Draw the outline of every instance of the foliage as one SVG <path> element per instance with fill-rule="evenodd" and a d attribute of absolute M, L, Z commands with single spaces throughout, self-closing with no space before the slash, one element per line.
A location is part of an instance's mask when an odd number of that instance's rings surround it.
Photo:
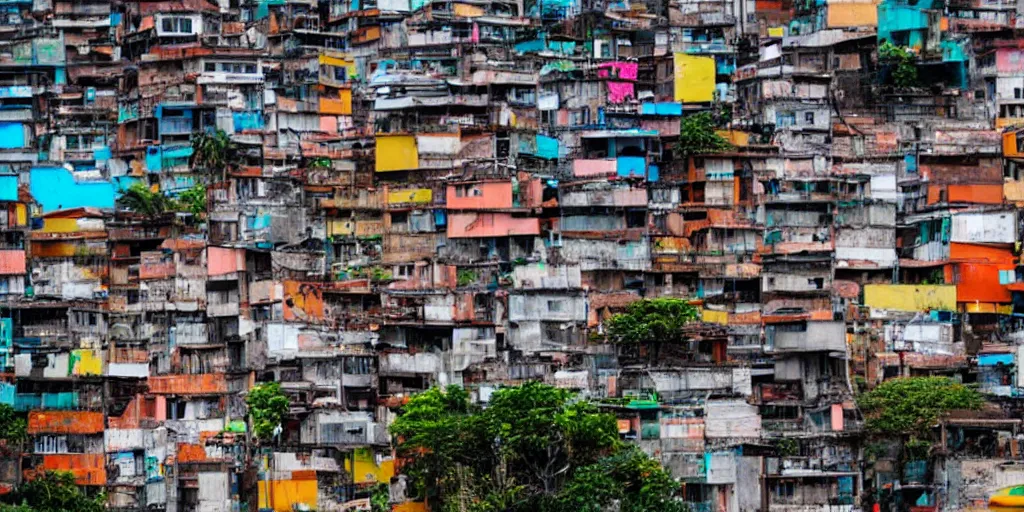
<path fill-rule="evenodd" d="M 312 159 L 308 162 L 306 167 L 311 170 L 320 169 L 332 169 L 332 163 L 330 158 L 321 157 Z"/>
<path fill-rule="evenodd" d="M 237 147 L 228 134 L 221 130 L 210 133 L 201 133 L 194 136 L 192 140 L 192 147 L 191 166 L 204 170 L 208 173 L 224 173 L 238 160 L 238 152 Z"/>
<path fill-rule="evenodd" d="M 600 459 L 596 463 L 580 468 L 558 496 L 559 508 L 564 511 L 601 512 L 614 501 L 619 502 L 619 512 L 683 512 L 686 508 L 682 501 L 673 498 L 679 485 L 659 463 L 633 445 L 619 450 L 616 454 Z"/>
<path fill-rule="evenodd" d="M 716 124 L 714 118 L 710 112 L 701 112 L 684 117 L 681 122 L 680 133 L 678 140 L 677 155 L 683 157 L 701 154 L 709 154 L 718 153 L 729 150 L 732 146 L 727 140 L 716 133 Z"/>
<path fill-rule="evenodd" d="M 864 449 L 864 456 L 866 460 L 873 461 L 886 455 L 887 451 L 887 447 L 885 443 L 868 443 Z"/>
<path fill-rule="evenodd" d="M 339 279 L 357 279 L 366 278 L 373 282 L 377 282 L 390 280 L 393 276 L 391 272 L 382 267 L 348 267 L 339 277 Z"/>
<path fill-rule="evenodd" d="M 934 271 L 922 281 L 922 284 L 929 285 L 938 285 L 945 284 L 945 279 L 943 271 L 940 269 Z"/>
<path fill-rule="evenodd" d="M 392 273 L 380 267 L 374 267 L 370 275 L 370 279 L 375 282 L 382 281 L 390 280 L 392 277 Z"/>
<path fill-rule="evenodd" d="M 13 407 L 7 404 L 0 404 L 0 439 L 10 443 L 19 443 L 27 439 L 27 422 L 25 418 L 17 415 Z"/>
<path fill-rule="evenodd" d="M 158 217 L 168 212 L 175 210 L 176 206 L 173 200 L 165 196 L 159 192 L 155 192 L 142 183 L 136 182 L 131 185 L 117 200 L 121 207 L 151 219 Z"/>
<path fill-rule="evenodd" d="M 874 389 L 857 397 L 858 404 L 866 418 L 866 428 L 877 434 L 892 435 L 925 434 L 944 413 L 957 409 L 979 409 L 983 403 L 981 395 L 975 390 L 946 377 L 908 377 L 885 381 Z"/>
<path fill-rule="evenodd" d="M 854 375 L 853 380 L 854 385 L 853 389 L 855 393 L 862 393 L 866 391 L 868 386 L 867 380 L 861 375 Z"/>
<path fill-rule="evenodd" d="M 467 269 L 460 269 L 457 273 L 457 286 L 461 287 L 470 285 L 478 279 L 477 273 L 471 270 Z"/>
<path fill-rule="evenodd" d="M 391 426 L 399 455 L 409 457 L 413 462 L 403 470 L 411 479 L 413 490 L 430 500 L 432 509 L 449 511 L 499 512 L 520 511 L 577 512 L 584 503 L 596 510 L 614 500 L 620 500 L 624 511 L 673 510 L 669 505 L 678 486 L 657 463 L 640 452 L 626 449 L 619 440 L 616 420 L 612 415 L 601 413 L 593 404 L 577 400 L 572 392 L 532 381 L 519 387 L 503 388 L 492 395 L 486 409 L 471 405 L 468 393 L 460 387 L 451 386 L 445 390 L 434 388 L 412 397 Z"/>
<path fill-rule="evenodd" d="M 878 54 L 881 61 L 888 64 L 890 68 L 890 82 L 897 87 L 903 88 L 916 86 L 919 82 L 918 71 L 916 63 L 917 57 L 911 49 L 894 45 L 890 41 L 885 41 L 878 48 Z"/>
<path fill-rule="evenodd" d="M 487 434 L 494 439 L 502 456 L 516 465 L 522 465 L 548 493 L 553 491 L 558 476 L 575 467 L 594 462 L 603 451 L 613 448 L 618 443 L 617 424 L 613 416 L 600 413 L 594 405 L 587 402 L 571 401 L 573 394 L 569 391 L 531 381 L 519 387 L 506 388 L 494 394 L 484 415 L 487 420 Z"/>
<path fill-rule="evenodd" d="M 199 183 L 179 194 L 178 198 L 180 205 L 180 209 L 188 212 L 197 218 L 207 211 L 207 195 L 206 188 L 203 184 Z"/>
<path fill-rule="evenodd" d="M 69 472 L 60 472 L 48 471 L 33 479 L 23 483 L 16 491 L 2 498 L 10 505 L 17 505 L 0 508 L 0 512 L 21 512 L 25 511 L 42 512 L 64 512 L 68 511 L 85 512 L 102 512 L 105 508 L 105 496 L 90 497 L 84 494 L 76 484 L 74 475 Z"/>
<path fill-rule="evenodd" d="M 0 512 L 37 512 L 33 508 L 28 505 L 24 504 L 18 504 L 14 505 L 10 504 L 0 503 Z"/>
<path fill-rule="evenodd" d="M 275 429 L 280 425 L 289 408 L 289 400 L 282 390 L 278 382 L 270 382 L 254 386 L 249 392 L 246 398 L 246 402 L 252 422 L 253 433 L 258 440 L 264 442 L 268 441 L 273 437 Z"/>
<path fill-rule="evenodd" d="M 371 512 L 388 512 L 391 510 L 390 503 L 390 496 L 389 485 L 386 483 L 379 483 L 374 488 L 370 498 L 371 508 Z"/>
<path fill-rule="evenodd" d="M 676 343 L 684 341 L 683 326 L 698 319 L 698 310 L 684 299 L 672 298 L 656 298 L 654 299 L 645 299 L 631 303 L 624 313 L 613 315 L 607 322 L 608 338 L 618 343 L 633 344 L 652 342 Z"/>
<path fill-rule="evenodd" d="M 796 456 L 799 452 L 799 447 L 796 440 L 789 438 L 782 438 L 775 441 L 775 449 L 779 456 L 784 457 L 789 457 Z"/>
<path fill-rule="evenodd" d="M 915 438 L 909 440 L 904 446 L 905 453 L 908 460 L 922 460 L 927 459 L 932 445 L 930 441 Z"/>

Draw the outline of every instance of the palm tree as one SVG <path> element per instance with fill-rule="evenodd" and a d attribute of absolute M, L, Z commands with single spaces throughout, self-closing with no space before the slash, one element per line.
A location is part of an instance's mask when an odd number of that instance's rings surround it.
<path fill-rule="evenodd" d="M 123 208 L 144 216 L 150 219 L 153 219 L 175 209 L 175 205 L 173 200 L 158 192 L 154 192 L 141 183 L 133 183 L 118 199 L 118 204 Z"/>
<path fill-rule="evenodd" d="M 192 148 L 191 167 L 204 170 L 208 174 L 219 172 L 223 175 L 237 160 L 237 149 L 234 143 L 222 129 L 211 133 L 206 132 L 196 135 L 192 140 Z"/>

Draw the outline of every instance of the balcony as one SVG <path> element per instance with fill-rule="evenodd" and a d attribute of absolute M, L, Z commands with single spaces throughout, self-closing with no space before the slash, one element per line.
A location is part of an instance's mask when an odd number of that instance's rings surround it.
<path fill-rule="evenodd" d="M 589 186 L 579 190 L 568 190 L 562 193 L 558 204 L 564 207 L 589 207 L 596 206 L 619 207 L 647 207 L 647 189 L 617 186 L 610 187 L 600 183 L 600 186 Z"/>
<path fill-rule="evenodd" d="M 162 118 L 159 125 L 161 137 L 176 135 L 187 135 L 192 133 L 193 129 L 193 120 L 190 118 Z"/>
<path fill-rule="evenodd" d="M 387 444 L 387 436 L 385 427 L 374 422 L 372 416 L 366 412 L 319 411 L 304 420 L 300 428 L 300 439 L 303 444 L 318 445 L 380 445 Z"/>

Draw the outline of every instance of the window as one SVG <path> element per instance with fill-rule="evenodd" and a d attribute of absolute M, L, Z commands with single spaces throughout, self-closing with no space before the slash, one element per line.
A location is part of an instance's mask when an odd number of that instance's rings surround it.
<path fill-rule="evenodd" d="M 814 124 L 814 113 L 812 112 L 806 112 L 805 115 L 805 120 L 806 124 Z"/>
<path fill-rule="evenodd" d="M 786 498 L 793 498 L 795 491 L 795 487 L 793 482 L 777 482 L 775 488 L 775 492 L 776 496 Z"/>
<path fill-rule="evenodd" d="M 547 306 L 548 312 L 555 313 L 564 312 L 564 300 L 547 300 Z"/>
<path fill-rule="evenodd" d="M 627 228 L 642 228 L 646 226 L 647 222 L 647 211 L 629 211 L 626 215 L 626 222 Z"/>
<path fill-rule="evenodd" d="M 1020 88 L 1014 88 L 1014 98 L 1017 99 L 1021 99 L 1022 95 L 1022 89 Z"/>
<path fill-rule="evenodd" d="M 371 373 L 373 364 L 372 358 L 366 357 L 351 357 L 345 359 L 344 368 L 344 373 L 356 375 L 367 375 Z"/>
<path fill-rule="evenodd" d="M 1016 282 L 1016 271 L 1011 269 L 1012 270 L 999 270 L 999 281 L 1001 285 L 1010 284 Z"/>
<path fill-rule="evenodd" d="M 782 128 L 794 125 L 795 123 L 795 114 L 791 112 L 776 112 L 776 124 L 778 128 Z"/>
<path fill-rule="evenodd" d="M 163 32 L 171 33 L 192 34 L 192 19 L 188 18 L 166 17 L 161 20 L 161 28 Z"/>
<path fill-rule="evenodd" d="M 774 325 L 774 330 L 777 332 L 807 332 L 807 324 L 803 322 L 799 322 L 797 323 L 782 323 Z M 777 310 L 775 314 L 780 314 Z"/>
<path fill-rule="evenodd" d="M 212 62 L 206 62 L 204 65 L 204 71 L 209 72 L 215 72 L 216 70 L 216 64 Z"/>

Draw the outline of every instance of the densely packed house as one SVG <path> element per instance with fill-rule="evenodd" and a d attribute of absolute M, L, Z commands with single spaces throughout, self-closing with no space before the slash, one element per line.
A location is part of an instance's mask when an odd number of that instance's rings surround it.
<path fill-rule="evenodd" d="M 482 404 L 500 387 L 538 379 L 608 405 L 623 438 L 638 443 L 683 482 L 683 499 L 697 512 L 851 512 L 878 500 L 891 510 L 952 511 L 982 506 L 993 489 L 1022 481 L 1024 388 L 1024 269 L 1020 269 L 1024 163 L 1024 32 L 1018 32 L 1018 3 L 999 0 L 77 0 L 6 0 L 0 8 L 0 401 L 27 415 L 29 437 L 16 456 L 0 459 L 1 491 L 45 470 L 66 470 L 119 511 L 355 510 L 365 506 L 375 484 L 390 483 L 393 510 L 419 512 L 427 507 L 405 495 L 387 426 L 409 395 L 433 386 L 462 385 Z M 871 447 L 853 395 L 893 377 L 942 374 L 977 386 L 989 400 L 986 409 L 941 420 L 941 446 L 929 458 L 908 463 Z M 684 297 L 701 310 L 688 344 L 656 359 L 628 357 L 601 339 L 607 319 L 638 299 Z M 244 393 L 269 380 L 279 382 L 292 402 L 277 443 L 252 457 Z M 196 209 L 126 208 L 123 196 L 141 190 L 180 201 L 191 195 Z M 726 144 L 706 152 L 686 145 L 702 115 Z"/>

